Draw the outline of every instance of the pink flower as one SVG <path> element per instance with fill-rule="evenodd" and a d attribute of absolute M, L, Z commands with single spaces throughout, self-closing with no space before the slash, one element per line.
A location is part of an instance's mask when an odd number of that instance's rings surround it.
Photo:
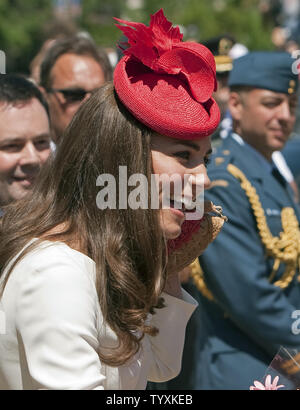
<path fill-rule="evenodd" d="M 273 381 L 272 383 L 271 380 L 271 375 L 267 375 L 265 381 L 265 385 L 258 381 L 254 381 L 254 386 L 250 386 L 250 390 L 277 390 L 283 387 L 286 387 L 283 385 L 277 385 L 277 384 L 279 380 L 279 376 L 276 376 Z"/>

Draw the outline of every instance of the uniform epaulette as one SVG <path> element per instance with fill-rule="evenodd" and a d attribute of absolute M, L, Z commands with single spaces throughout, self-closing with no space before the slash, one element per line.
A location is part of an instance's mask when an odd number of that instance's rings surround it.
<path fill-rule="evenodd" d="M 208 167 L 208 172 L 209 176 L 212 175 L 219 174 L 219 172 L 224 172 L 222 171 L 226 170 L 227 166 L 231 161 L 232 157 L 231 151 L 221 146 L 219 147 L 215 147 L 212 154 L 209 166 Z"/>
<path fill-rule="evenodd" d="M 211 168 L 217 167 L 223 168 L 225 169 L 229 162 L 230 162 L 231 154 L 230 150 L 226 149 L 225 149 L 222 147 L 217 147 L 211 158 Z"/>
<path fill-rule="evenodd" d="M 211 158 L 210 164 L 208 168 L 208 176 L 210 177 L 211 183 L 210 187 L 207 189 L 211 189 L 215 187 L 222 187 L 226 188 L 230 185 L 227 179 L 224 179 L 224 173 L 228 174 L 227 169 L 228 164 L 230 164 L 232 157 L 230 150 L 226 149 L 223 147 L 218 147 L 213 154 Z"/>
<path fill-rule="evenodd" d="M 209 190 L 215 187 L 224 187 L 224 188 L 228 187 L 229 183 L 227 180 L 223 179 L 214 179 L 213 181 L 212 179 L 210 186 L 206 189 Z"/>

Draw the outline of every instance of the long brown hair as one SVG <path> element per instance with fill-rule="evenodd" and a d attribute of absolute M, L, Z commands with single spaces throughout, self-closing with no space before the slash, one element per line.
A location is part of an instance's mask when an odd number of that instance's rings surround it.
<path fill-rule="evenodd" d="M 0 232 L 0 276 L 6 268 L 4 286 L 16 263 L 44 240 L 61 240 L 68 244 L 78 240 L 82 251 L 96 262 L 96 287 L 104 320 L 117 334 L 119 341 L 119 347 L 107 353 L 99 352 L 100 359 L 105 363 L 114 366 L 122 365 L 138 351 L 141 339 L 145 333 L 155 336 L 157 329 L 143 324 L 147 313 L 153 311 L 153 307 L 162 307 L 160 296 L 165 280 L 164 266 L 166 258 L 165 242 L 160 228 L 158 210 L 144 209 L 131 210 L 109 209 L 101 210 L 97 207 L 96 200 L 97 192 L 96 179 L 101 174 L 108 173 L 114 176 L 118 185 L 119 165 L 127 166 L 128 174 L 140 173 L 146 175 L 149 182 L 152 169 L 150 145 L 151 131 L 133 118 L 119 101 L 115 93 L 112 83 L 108 83 L 90 97 L 80 108 L 67 129 L 54 156 L 40 173 L 39 180 L 30 196 L 14 204 L 5 211 Z M 32 238 L 40 238 L 26 248 L 8 269 L 7 265 L 25 246 Z M 63 227 L 59 233 L 54 229 L 58 226 Z"/>

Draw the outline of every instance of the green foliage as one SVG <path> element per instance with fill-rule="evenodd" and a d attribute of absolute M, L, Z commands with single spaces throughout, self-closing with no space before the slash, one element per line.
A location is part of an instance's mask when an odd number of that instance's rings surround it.
<path fill-rule="evenodd" d="M 79 26 L 90 33 L 98 44 L 107 47 L 113 47 L 118 41 L 120 36 L 120 32 L 115 26 L 112 17 L 120 17 L 124 8 L 125 10 L 124 0 L 112 0 L 108 1 L 92 0 L 83 0 L 83 12 L 81 17 L 78 22 Z"/>
<path fill-rule="evenodd" d="M 144 5 L 142 9 L 133 10 L 127 9 L 125 0 L 82 0 L 82 15 L 73 19 L 73 24 L 79 29 L 89 31 L 99 45 L 113 48 L 120 38 L 121 33 L 115 26 L 112 19 L 113 16 L 143 22 L 148 25 L 149 15 L 163 8 L 168 19 L 175 24 L 185 27 L 185 38 L 193 38 L 199 41 L 203 41 L 211 37 L 226 33 L 234 35 L 238 41 L 244 44 L 250 49 L 272 49 L 270 34 L 273 25 L 263 19 L 258 8 L 258 0 L 144 0 Z M 28 73 L 30 62 L 39 50 L 47 35 L 46 27 L 54 18 L 52 0 L 0 0 L 0 49 L 6 52 L 7 60 L 7 72 L 14 71 Z"/>
<path fill-rule="evenodd" d="M 163 7 L 166 17 L 174 23 L 186 27 L 185 38 L 191 37 L 199 41 L 204 41 L 208 39 L 225 33 L 233 35 L 237 41 L 242 43 L 247 46 L 250 50 L 259 49 L 272 49 L 271 36 L 272 25 L 266 23 L 260 13 L 258 8 L 259 0 L 153 0 L 144 0 L 144 7 L 142 11 L 132 11 L 129 16 L 133 18 L 138 17 L 145 23 L 149 21 L 149 15 Z"/>
<path fill-rule="evenodd" d="M 0 0 L 0 49 L 6 53 L 7 65 L 7 72 L 13 71 L 16 72 L 27 72 L 29 64 L 34 55 L 41 46 L 41 38 L 43 31 L 43 26 L 49 18 L 51 11 L 51 1 L 47 0 Z"/>

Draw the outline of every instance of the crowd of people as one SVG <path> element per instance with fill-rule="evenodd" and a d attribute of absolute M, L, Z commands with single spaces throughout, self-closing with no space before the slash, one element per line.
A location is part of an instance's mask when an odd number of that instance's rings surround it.
<path fill-rule="evenodd" d="M 224 35 L 202 42 L 184 41 L 178 27 L 173 27 L 161 10 L 151 16 L 150 26 L 117 19 L 117 25 L 126 38 L 119 60 L 114 68 L 106 52 L 85 33 L 77 33 L 46 42 L 31 66 L 31 75 L 2 74 L 0 80 L 0 309 L 5 318 L 5 331 L 0 332 L 0 389 L 193 389 L 249 389 L 254 380 L 264 380 L 268 366 L 281 346 L 288 349 L 296 364 L 289 373 L 284 365 L 277 371 L 288 388 L 300 388 L 300 359 L 297 366 L 297 355 L 300 351 L 300 332 L 294 330 L 295 312 L 300 310 L 300 230 L 299 183 L 300 177 L 297 120 L 298 112 L 298 75 L 292 68 L 295 60 L 287 50 L 250 51 L 232 36 Z M 99 205 L 99 187 L 104 186 L 103 176 L 113 176 L 119 205 L 123 194 L 119 167 L 126 167 L 128 176 L 141 175 L 149 182 L 163 174 L 180 180 L 182 197 L 178 199 L 174 180 L 168 191 L 169 207 L 164 206 L 165 193 L 162 179 L 158 183 L 159 209 L 111 207 Z M 202 216 L 193 218 L 186 200 L 186 174 L 191 188 L 190 202 L 196 200 L 199 186 L 205 191 Z M 146 195 L 150 205 L 154 192 L 139 190 L 138 196 Z M 128 197 L 134 195 L 133 185 L 128 183 Z M 102 199 L 110 196 L 108 189 Z"/>

